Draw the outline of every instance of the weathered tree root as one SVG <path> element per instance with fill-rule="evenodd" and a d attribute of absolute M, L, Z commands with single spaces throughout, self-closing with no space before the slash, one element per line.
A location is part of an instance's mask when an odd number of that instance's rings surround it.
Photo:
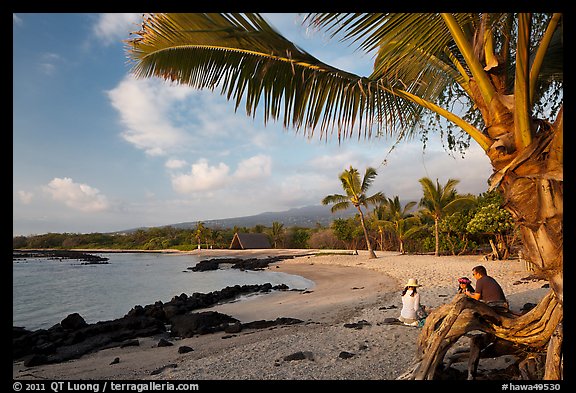
<path fill-rule="evenodd" d="M 532 362 L 527 359 L 535 359 L 533 353 L 546 352 L 546 371 L 540 374 L 545 379 L 562 379 L 562 330 L 563 308 L 551 290 L 534 308 L 525 314 L 519 315 L 508 312 L 502 313 L 482 302 L 469 298 L 464 295 L 456 295 L 452 301 L 433 310 L 427 318 L 418 340 L 418 349 L 412 366 L 397 379 L 410 380 L 434 380 L 441 371 L 437 370 L 442 363 L 447 352 L 460 337 L 471 331 L 478 331 L 486 333 L 502 344 L 505 340 L 507 345 L 499 345 L 499 355 L 510 354 L 524 354 L 524 359 L 520 362 L 519 371 L 523 379 L 537 377 L 539 373 L 532 369 L 539 367 L 536 361 Z"/>

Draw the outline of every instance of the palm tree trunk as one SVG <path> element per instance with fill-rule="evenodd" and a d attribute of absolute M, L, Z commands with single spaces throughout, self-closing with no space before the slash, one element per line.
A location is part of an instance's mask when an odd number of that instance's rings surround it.
<path fill-rule="evenodd" d="M 556 125 L 540 132 L 530 145 L 517 155 L 512 161 L 498 162 L 498 155 L 493 152 L 488 152 L 496 173 L 491 178 L 491 187 L 499 187 L 506 201 L 505 206 L 519 226 L 522 240 L 522 256 L 535 268 L 535 274 L 547 280 L 558 303 L 563 306 L 563 171 L 561 149 L 557 146 L 562 137 L 562 122 L 561 117 Z M 562 332 L 563 312 L 560 319 L 554 327 L 556 338 L 549 343 L 546 363 L 545 378 L 553 378 L 562 374 L 562 358 L 557 355 L 562 341 Z"/>
<path fill-rule="evenodd" d="M 519 317 L 506 317 L 495 314 L 487 305 L 464 298 L 454 299 L 453 303 L 438 307 L 428 317 L 419 339 L 417 363 L 399 379 L 435 379 L 437 369 L 447 351 L 457 339 L 468 331 L 478 330 L 495 335 L 502 340 L 526 347 L 525 353 L 544 351 L 546 356 L 543 378 L 547 380 L 563 379 L 563 176 L 561 151 L 558 147 L 562 132 L 560 120 L 558 128 L 541 131 L 530 146 L 511 158 L 503 159 L 502 154 L 495 150 L 487 151 L 495 171 L 490 180 L 491 188 L 500 188 L 506 202 L 504 206 L 512 215 L 519 227 L 523 243 L 522 255 L 534 268 L 534 274 L 550 282 L 551 291 L 529 312 Z M 519 367 L 524 378 L 528 367 Z M 519 366 L 527 363 L 527 358 Z"/>
<path fill-rule="evenodd" d="M 374 259 L 378 257 L 376 255 L 372 248 L 367 231 L 366 227 L 363 213 L 361 208 L 358 206 L 357 208 L 359 212 L 360 216 L 361 223 L 364 234 L 367 247 L 369 254 L 369 259 Z"/>
<path fill-rule="evenodd" d="M 435 256 L 439 256 L 439 219 L 435 217 Z"/>

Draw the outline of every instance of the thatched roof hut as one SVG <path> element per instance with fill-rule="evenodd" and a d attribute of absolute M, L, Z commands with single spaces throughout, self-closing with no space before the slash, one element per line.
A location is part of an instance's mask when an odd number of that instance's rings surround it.
<path fill-rule="evenodd" d="M 271 248 L 270 242 L 266 234 L 260 233 L 235 233 L 230 245 L 230 249 L 264 249 Z"/>

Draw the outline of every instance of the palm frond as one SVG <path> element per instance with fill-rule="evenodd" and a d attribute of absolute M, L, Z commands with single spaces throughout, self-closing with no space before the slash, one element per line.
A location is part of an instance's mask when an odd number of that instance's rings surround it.
<path fill-rule="evenodd" d="M 448 206 L 456 200 L 462 200 L 464 204 L 468 200 L 476 201 L 475 197 L 459 197 L 455 189 L 456 185 L 460 182 L 456 179 L 448 179 L 444 186 L 440 185 L 438 178 L 435 185 L 430 178 L 424 177 L 419 180 L 423 190 L 423 196 L 419 204 L 423 208 L 422 213 L 439 219 L 444 213 L 450 210 Z M 458 206 L 455 202 L 454 206 Z"/>
<path fill-rule="evenodd" d="M 438 199 L 439 199 L 438 192 L 437 188 L 434 185 L 430 179 L 426 177 L 419 179 L 419 181 L 423 189 L 423 193 L 424 195 L 422 199 L 421 200 L 420 205 L 422 206 L 424 202 L 432 201 Z"/>
<path fill-rule="evenodd" d="M 333 195 L 329 195 L 322 199 L 321 203 L 324 205 L 332 204 L 336 203 L 347 202 L 350 200 L 347 196 L 338 194 L 331 194 Z"/>
<path fill-rule="evenodd" d="M 367 167 L 363 178 L 361 187 L 360 188 L 361 192 L 366 192 L 370 187 L 375 179 L 377 175 L 377 172 L 375 168 L 371 167 Z"/>
<path fill-rule="evenodd" d="M 382 202 L 386 199 L 385 195 L 381 192 L 378 192 L 370 196 L 363 199 L 363 205 L 365 206 L 372 205 L 376 205 Z"/>
<path fill-rule="evenodd" d="M 246 112 L 255 117 L 257 108 L 261 105 L 265 122 L 282 118 L 285 127 L 293 126 L 297 130 L 303 128 L 311 136 L 316 128 L 320 129 L 321 137 L 327 137 L 330 130 L 336 130 L 339 139 L 350 137 L 356 133 L 369 137 L 375 132 L 391 135 L 392 129 L 413 129 L 417 106 L 409 101 L 393 99 L 391 93 L 379 88 L 375 81 L 329 66 L 287 40 L 257 14 L 156 14 L 145 17 L 141 31 L 135 32 L 137 37 L 127 40 L 127 53 L 133 64 L 132 71 L 138 77 L 158 77 L 200 89 L 221 87 L 221 93 L 234 102 L 237 110 L 244 102 Z M 389 106 L 389 102 L 403 101 L 403 105 Z"/>
<path fill-rule="evenodd" d="M 473 197 L 458 197 L 445 205 L 444 208 L 447 214 L 454 213 L 452 212 L 458 211 L 465 208 L 469 208 L 473 207 L 477 205 L 477 199 Z"/>
<path fill-rule="evenodd" d="M 333 205 L 331 209 L 331 212 L 334 213 L 338 211 L 346 210 L 351 207 L 351 203 L 348 201 L 343 201 Z"/>
<path fill-rule="evenodd" d="M 412 237 L 422 231 L 428 228 L 425 227 L 427 226 L 412 226 L 403 234 L 404 239 L 408 239 Z"/>
<path fill-rule="evenodd" d="M 442 205 L 445 205 L 451 201 L 456 197 L 456 187 L 458 183 L 459 185 L 460 180 L 449 178 L 444 186 L 440 186 L 437 179 L 437 186 L 436 190 L 440 198 L 439 200 Z"/>
<path fill-rule="evenodd" d="M 328 65 L 293 44 L 280 34 L 258 14 L 214 13 L 178 14 L 147 14 L 140 30 L 127 43 L 128 57 L 134 62 L 133 73 L 139 77 L 157 77 L 203 89 L 217 89 L 239 108 L 243 105 L 248 115 L 255 116 L 261 110 L 264 121 L 281 120 L 284 126 L 304 131 L 310 138 L 319 129 L 321 139 L 336 134 L 339 140 L 353 137 L 396 136 L 398 140 L 411 138 L 417 132 L 427 132 L 420 128 L 422 118 L 431 111 L 459 127 L 487 150 L 494 140 L 482 131 L 484 119 L 479 107 L 490 102 L 495 93 L 504 96 L 512 95 L 514 68 L 515 40 L 520 29 L 512 24 L 515 14 L 495 14 L 461 13 L 441 15 L 436 13 L 311 13 L 305 20 L 314 27 L 326 29 L 334 37 L 341 35 L 362 50 L 375 55 L 374 71 L 365 78 Z M 530 97 L 534 100 L 544 97 L 547 92 L 557 93 L 559 89 L 547 89 L 562 79 L 562 23 L 561 19 L 558 28 L 550 28 L 545 40 L 531 39 L 529 53 L 533 56 L 535 46 L 542 42 L 540 54 L 529 59 L 535 61 L 538 83 L 533 82 L 536 75 L 531 75 Z M 461 95 L 468 95 L 476 105 L 462 118 L 450 111 Z M 483 62 L 488 58 L 507 75 L 494 87 Z M 536 13 L 537 26 L 546 25 L 553 15 Z M 499 111 L 506 112 L 505 108 L 495 106 Z M 506 113 L 493 113 L 497 117 Z M 480 91 L 482 96 L 472 93 Z"/>
<path fill-rule="evenodd" d="M 454 56 L 450 49 L 454 39 L 446 28 L 440 15 L 435 13 L 391 13 L 369 14 L 347 14 L 315 13 L 310 15 L 304 20 L 313 25 L 325 28 L 332 36 L 343 35 L 342 41 L 349 40 L 359 44 L 359 48 L 369 53 L 377 51 L 373 72 L 369 78 L 373 80 L 385 80 L 390 88 L 401 89 L 427 100 L 435 100 L 445 89 L 447 85 L 456 81 L 467 89 L 467 75 L 463 74 L 454 61 Z M 463 25 L 471 23 L 478 17 L 473 14 L 456 14 L 456 20 Z M 396 105 L 404 105 L 401 101 L 396 101 Z"/>
<path fill-rule="evenodd" d="M 414 208 L 417 204 L 417 202 L 415 201 L 411 201 L 406 203 L 401 213 L 402 217 L 406 217 L 410 215 L 409 211 Z"/>
<path fill-rule="evenodd" d="M 339 177 L 341 181 L 343 188 L 349 197 L 353 197 L 357 199 L 362 192 L 359 172 L 351 166 L 348 170 L 344 170 Z"/>

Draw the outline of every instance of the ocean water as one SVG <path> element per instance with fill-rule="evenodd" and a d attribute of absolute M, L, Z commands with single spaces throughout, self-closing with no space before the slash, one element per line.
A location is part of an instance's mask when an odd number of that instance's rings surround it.
<path fill-rule="evenodd" d="M 51 260 L 44 258 L 35 258 L 13 261 L 13 326 L 21 326 L 29 330 L 46 329 L 59 322 L 71 313 L 79 313 L 87 323 L 110 320 L 122 317 L 136 305 L 144 306 L 159 301 L 168 302 L 175 296 L 185 293 L 191 296 L 194 292 L 205 293 L 220 290 L 228 286 L 271 283 L 273 285 L 285 284 L 291 289 L 307 289 L 312 287 L 315 283 L 302 277 L 279 272 L 267 271 L 241 271 L 237 269 L 225 268 L 214 271 L 196 272 L 186 269 L 195 265 L 202 259 L 193 255 L 152 253 L 91 253 L 109 258 L 108 264 L 93 264 L 83 265 L 79 260 Z"/>

